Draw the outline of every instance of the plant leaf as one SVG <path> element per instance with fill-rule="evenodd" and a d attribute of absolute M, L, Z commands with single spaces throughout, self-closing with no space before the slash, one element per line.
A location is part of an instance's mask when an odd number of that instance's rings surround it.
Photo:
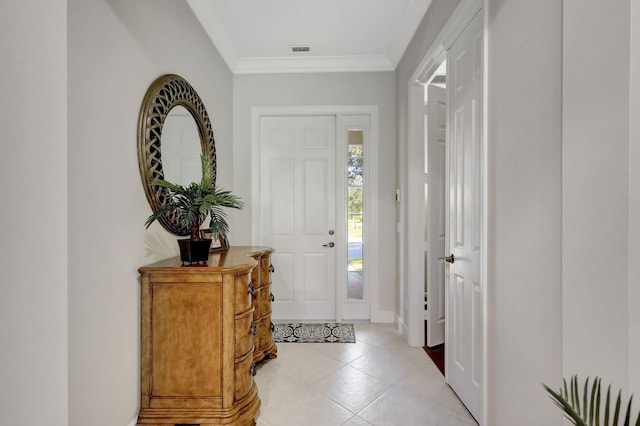
<path fill-rule="evenodd" d="M 609 426 L 610 410 L 610 395 L 611 385 L 609 385 L 606 396 L 605 403 L 604 426 Z"/>
<path fill-rule="evenodd" d="M 583 407 L 583 412 L 582 416 L 585 420 L 586 419 L 588 415 L 588 408 L 587 404 L 588 392 L 589 377 L 587 377 L 584 384 L 583 395 L 583 404 L 582 409 Z M 577 381 L 577 376 L 576 378 L 576 383 Z"/>
<path fill-rule="evenodd" d="M 569 419 L 574 425 L 579 426 L 588 426 L 580 417 L 579 413 L 578 413 L 565 397 L 562 396 L 562 389 L 560 389 L 559 393 L 554 391 L 547 386 L 543 384 L 543 386 L 547 392 L 551 395 L 553 402 L 564 411 L 565 417 Z"/>
<path fill-rule="evenodd" d="M 614 417 L 612 425 L 617 426 L 620 412 L 621 400 L 621 391 L 619 391 L 616 401 L 615 409 L 614 413 Z"/>
<path fill-rule="evenodd" d="M 580 402 L 578 386 L 577 381 L 577 377 L 575 374 L 571 379 L 571 398 L 572 406 L 573 406 L 579 415 L 580 412 Z"/>
<path fill-rule="evenodd" d="M 579 378 L 575 375 L 570 378 L 569 383 L 563 378 L 562 385 L 557 392 L 543 384 L 544 389 L 548 392 L 554 404 L 563 410 L 565 417 L 578 426 L 599 426 L 601 418 L 601 407 L 604 405 L 604 426 L 618 426 L 621 418 L 622 390 L 619 390 L 614 404 L 611 397 L 611 385 L 608 386 L 604 403 L 601 398 L 601 379 L 596 376 L 592 383 L 588 376 L 583 384 L 579 385 Z M 631 426 L 633 395 L 625 403 L 627 407 L 624 416 L 624 426 Z M 635 426 L 640 426 L 640 414 L 639 412 L 635 422 Z M 579 394 L 581 389 L 583 393 Z"/>
<path fill-rule="evenodd" d="M 596 378 L 597 380 L 596 402 L 594 403 L 596 404 L 595 411 L 595 425 L 598 426 L 600 425 L 600 416 L 601 394 L 601 382 L 600 378 Z"/>
<path fill-rule="evenodd" d="M 628 402 L 625 418 L 624 424 L 622 425 L 626 426 L 630 426 L 631 409 L 633 398 L 633 396 L 631 396 Z"/>

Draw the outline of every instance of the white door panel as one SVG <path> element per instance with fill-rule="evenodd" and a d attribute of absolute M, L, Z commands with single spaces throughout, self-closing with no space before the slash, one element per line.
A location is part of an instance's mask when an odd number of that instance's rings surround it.
<path fill-rule="evenodd" d="M 335 228 L 335 152 L 336 136 L 334 116 L 286 116 L 282 117 L 261 117 L 260 128 L 261 187 L 260 202 L 262 228 L 260 241 L 277 249 L 272 259 L 278 276 L 273 281 L 273 292 L 276 298 L 272 315 L 274 319 L 335 319 L 335 249 L 323 246 L 332 240 L 328 231 Z"/>
<path fill-rule="evenodd" d="M 447 377 L 451 386 L 476 419 L 481 419 L 482 403 L 482 286 L 480 271 L 482 184 L 482 56 L 482 43 L 483 31 L 482 14 L 478 14 L 452 46 L 449 53 L 448 83 L 450 87 L 449 112 L 450 126 L 449 143 L 449 251 L 454 257 L 454 262 L 448 264 L 447 341 Z"/>
<path fill-rule="evenodd" d="M 294 283 L 293 262 L 294 254 L 290 252 L 286 253 L 281 250 L 278 250 L 272 254 L 272 264 L 277 266 L 277 279 L 273 279 L 271 292 L 276 295 L 279 303 L 289 303 L 293 301 L 294 296 L 293 281 Z"/>

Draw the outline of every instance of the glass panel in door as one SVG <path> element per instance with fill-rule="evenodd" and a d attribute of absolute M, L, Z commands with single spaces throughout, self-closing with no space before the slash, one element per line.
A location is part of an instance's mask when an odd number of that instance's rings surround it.
<path fill-rule="evenodd" d="M 363 176 L 364 155 L 363 130 L 348 130 L 348 153 L 347 190 L 348 196 L 347 207 L 348 239 L 348 275 L 347 300 L 364 300 L 363 261 L 363 191 L 364 187 Z"/>

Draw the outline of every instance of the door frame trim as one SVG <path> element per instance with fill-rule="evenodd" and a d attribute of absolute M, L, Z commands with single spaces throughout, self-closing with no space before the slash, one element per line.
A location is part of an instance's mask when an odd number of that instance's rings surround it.
<path fill-rule="evenodd" d="M 372 178 L 365 182 L 369 203 L 365 207 L 365 217 L 369 217 L 368 224 L 364 231 L 368 243 L 363 249 L 369 260 L 364 267 L 369 283 L 369 321 L 374 322 L 385 322 L 387 314 L 379 310 L 379 263 L 378 259 L 379 237 L 378 198 L 379 186 L 378 154 L 379 134 L 379 109 L 377 105 L 329 105 L 325 106 L 282 106 L 252 107 L 251 112 L 251 207 L 251 244 L 260 244 L 259 238 L 261 231 L 260 209 L 255 207 L 260 204 L 260 170 L 261 166 L 260 149 L 260 121 L 262 117 L 332 115 L 336 117 L 336 153 L 346 151 L 346 142 L 343 131 L 344 125 L 343 117 L 353 115 L 369 115 L 369 174 Z M 336 267 L 336 321 L 343 320 L 343 295 L 346 291 L 347 275 L 340 273 L 347 270 L 347 248 L 346 244 L 335 246 L 339 249 L 336 255 L 337 263 L 344 262 L 344 268 Z M 336 196 L 346 192 L 346 176 L 336 175 Z M 336 201 L 337 213 L 346 217 L 346 199 Z M 336 226 L 336 237 L 346 241 L 345 229 Z"/>
<path fill-rule="evenodd" d="M 483 363 L 482 368 L 483 383 L 482 394 L 482 414 L 480 419 L 476 419 L 481 426 L 487 424 L 487 400 L 488 392 L 487 367 L 488 363 L 487 350 L 487 260 L 488 212 L 487 145 L 487 55 L 488 49 L 486 0 L 462 0 L 453 13 L 415 70 L 408 82 L 408 128 L 407 159 L 407 202 L 404 216 L 405 220 L 404 235 L 400 236 L 402 240 L 400 246 L 406 253 L 406 260 L 401 257 L 403 264 L 399 265 L 401 284 L 407 291 L 407 316 L 400 326 L 410 346 L 424 346 L 424 306 L 423 302 L 424 282 L 424 242 L 418 237 L 424 234 L 424 216 L 423 176 L 425 167 L 420 162 L 424 160 L 423 89 L 420 84 L 425 83 L 447 56 L 447 51 L 478 13 L 482 13 L 484 24 L 483 52 L 483 140 L 483 161 L 482 249 L 480 265 L 480 276 L 484 284 L 482 297 L 483 309 L 482 350 Z M 409 234 L 408 229 L 415 230 Z M 449 333 L 445 332 L 445 339 Z"/>

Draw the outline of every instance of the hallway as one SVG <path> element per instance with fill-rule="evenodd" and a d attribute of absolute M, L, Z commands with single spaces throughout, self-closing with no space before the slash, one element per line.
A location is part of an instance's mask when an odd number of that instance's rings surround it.
<path fill-rule="evenodd" d="M 424 425 L 433 426 L 472 426 L 477 424 L 451 390 L 444 382 L 444 378 L 422 349 L 409 347 L 394 327 L 388 324 L 371 324 L 367 322 L 355 322 L 356 344 L 312 343 L 296 344 L 284 343 L 278 344 L 278 358 L 262 363 L 255 378 L 263 405 L 256 419 L 259 426 L 292 426 L 296 425 L 317 426 L 331 425 L 362 426 Z"/>

